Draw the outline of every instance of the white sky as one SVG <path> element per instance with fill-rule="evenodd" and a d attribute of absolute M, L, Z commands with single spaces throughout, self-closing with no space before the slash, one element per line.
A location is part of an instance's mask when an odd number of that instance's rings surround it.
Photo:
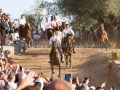
<path fill-rule="evenodd" d="M 15 18 L 20 18 L 21 14 L 25 13 L 24 12 L 24 10 L 30 11 L 29 10 L 31 5 L 32 7 L 34 4 L 34 0 L 0 0 L 0 9 L 4 10 L 2 11 L 6 13 L 10 13 L 12 16 L 10 17 Z M 44 0 L 46 1 L 50 1 L 50 2 L 54 0 Z"/>

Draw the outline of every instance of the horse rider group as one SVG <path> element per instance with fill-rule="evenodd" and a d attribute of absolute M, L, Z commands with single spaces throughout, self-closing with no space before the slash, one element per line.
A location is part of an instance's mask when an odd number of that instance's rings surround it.
<path fill-rule="evenodd" d="M 54 17 L 51 17 L 51 21 L 48 20 L 48 16 L 46 19 L 45 29 L 46 29 L 49 42 L 49 43 L 52 48 L 50 54 L 50 59 L 49 63 L 51 63 L 52 57 L 52 55 L 54 47 L 52 47 L 52 43 L 55 42 L 60 53 L 61 57 L 61 62 L 64 62 L 64 57 L 63 52 L 62 48 L 63 48 L 67 48 L 65 46 L 67 36 L 71 36 L 71 38 L 72 40 L 73 41 L 74 36 L 74 32 L 70 27 L 69 29 L 69 25 L 64 23 L 63 27 L 64 26 L 63 28 L 62 26 L 62 22 L 61 24 L 60 18 L 59 20 L 55 14 Z M 74 47 L 73 42 L 72 42 L 73 47 L 73 53 L 77 53 L 74 51 Z M 61 44 L 62 46 L 62 47 L 61 49 Z"/>

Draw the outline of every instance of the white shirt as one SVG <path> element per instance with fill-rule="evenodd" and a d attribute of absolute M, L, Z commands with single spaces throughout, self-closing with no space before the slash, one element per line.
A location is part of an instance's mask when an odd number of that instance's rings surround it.
<path fill-rule="evenodd" d="M 17 86 L 17 84 L 13 82 L 9 82 L 9 84 L 11 88 L 11 90 L 16 90 Z"/>
<path fill-rule="evenodd" d="M 73 30 L 70 28 L 68 29 L 64 29 L 62 33 L 63 38 L 64 37 L 67 37 L 67 34 L 72 34 L 74 36 L 75 35 Z"/>
<path fill-rule="evenodd" d="M 57 23 L 56 25 L 57 21 L 52 21 L 52 25 L 56 27 L 57 25 Z"/>
<path fill-rule="evenodd" d="M 20 24 L 25 25 L 26 21 L 25 19 L 20 19 Z"/>
<path fill-rule="evenodd" d="M 78 31 L 76 31 L 75 36 L 75 38 L 80 37 L 80 32 Z"/>
<path fill-rule="evenodd" d="M 51 21 L 47 22 L 45 24 L 45 29 L 51 28 Z"/>
<path fill-rule="evenodd" d="M 55 41 L 56 41 L 57 45 L 61 44 L 61 40 L 60 37 L 55 35 L 53 38 L 53 35 L 50 39 L 49 44 L 52 45 L 52 42 Z"/>

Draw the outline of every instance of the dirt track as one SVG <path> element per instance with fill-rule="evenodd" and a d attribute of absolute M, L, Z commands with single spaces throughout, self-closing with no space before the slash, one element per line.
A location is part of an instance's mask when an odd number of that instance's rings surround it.
<path fill-rule="evenodd" d="M 104 81 L 107 81 L 106 85 L 106 89 L 104 90 L 110 90 L 111 86 L 115 86 L 117 90 L 119 90 L 120 90 L 120 88 L 118 89 L 118 86 L 116 82 L 109 71 L 106 64 L 107 64 L 107 61 L 110 60 L 111 56 L 111 52 L 114 50 L 111 50 L 105 51 L 105 49 L 94 49 L 86 48 L 88 49 L 82 48 L 84 49 L 76 49 L 76 51 L 77 53 L 72 56 L 72 69 L 67 68 L 65 65 L 65 62 L 62 66 L 62 78 L 64 78 L 64 74 L 68 73 L 72 73 L 72 76 L 75 77 L 79 77 L 79 79 L 82 79 L 84 77 L 88 77 L 90 79 L 90 83 L 89 86 L 96 86 L 96 87 L 101 85 Z M 36 72 L 43 72 L 47 75 L 46 76 L 50 78 L 51 72 L 50 66 L 48 62 L 49 60 L 49 55 L 50 49 L 41 48 L 43 49 L 37 48 L 30 48 L 26 54 L 21 56 L 17 56 L 17 55 L 12 56 L 12 59 L 17 63 L 28 69 L 32 70 Z M 54 77 L 57 78 L 58 72 L 58 70 L 56 66 L 55 73 Z"/>

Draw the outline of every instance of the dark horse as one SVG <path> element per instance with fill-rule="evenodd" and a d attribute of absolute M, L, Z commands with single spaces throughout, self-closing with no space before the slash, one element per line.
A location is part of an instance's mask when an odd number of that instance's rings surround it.
<path fill-rule="evenodd" d="M 59 51 L 55 40 L 53 43 L 52 41 L 52 46 L 53 52 L 52 50 L 52 54 L 51 58 L 52 56 L 51 60 L 52 59 L 50 64 L 51 66 L 51 70 L 52 72 L 51 77 L 53 77 L 54 71 L 54 66 L 58 66 L 59 68 L 59 72 L 58 77 L 62 78 L 61 77 L 61 60 Z"/>
<path fill-rule="evenodd" d="M 24 27 L 22 32 L 19 32 L 20 39 L 23 40 L 21 39 L 25 38 L 26 44 L 30 45 L 28 44 L 30 44 L 31 36 L 30 27 L 30 23 L 28 22 L 27 21 Z"/>
<path fill-rule="evenodd" d="M 65 46 L 64 44 L 65 48 L 63 49 L 63 53 L 65 57 L 66 62 L 66 66 L 72 68 L 71 62 L 72 62 L 71 58 L 73 53 L 73 49 L 72 38 L 71 36 L 67 35 L 65 42 Z M 70 64 L 70 65 L 69 66 L 69 64 Z"/>

